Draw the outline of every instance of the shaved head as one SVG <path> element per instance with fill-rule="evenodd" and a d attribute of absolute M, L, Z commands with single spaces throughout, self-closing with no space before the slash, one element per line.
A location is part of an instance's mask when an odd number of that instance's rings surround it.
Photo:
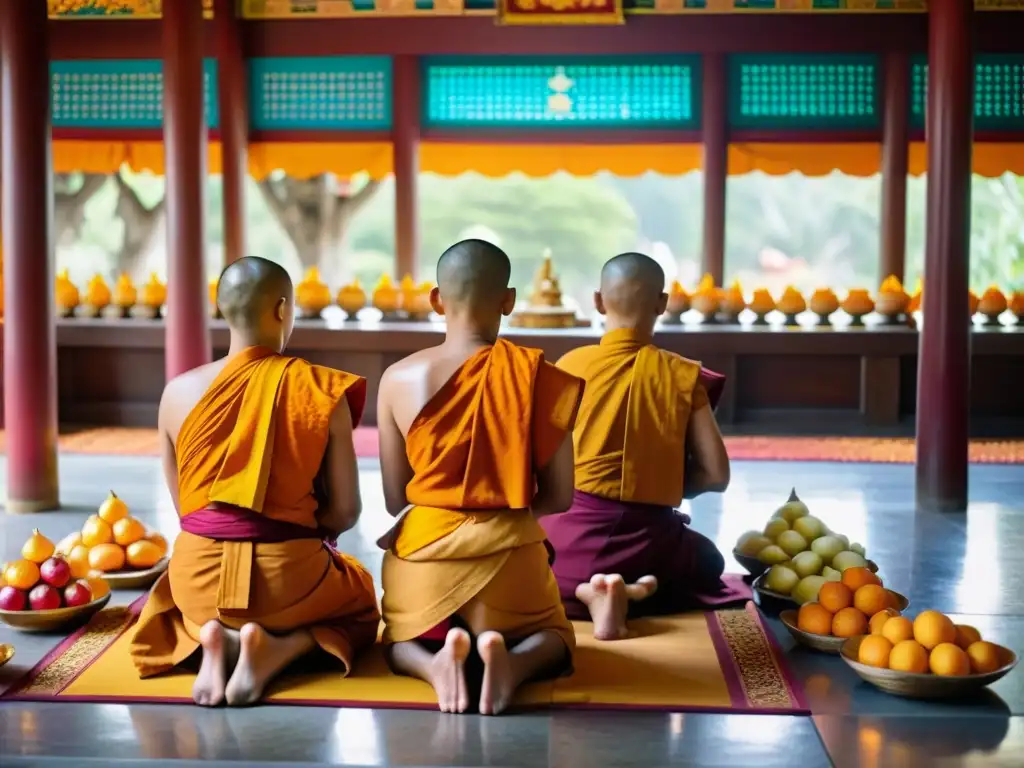
<path fill-rule="evenodd" d="M 616 256 L 609 260 L 602 269 L 600 292 L 606 310 L 626 318 L 639 319 L 644 316 L 661 314 L 665 307 L 659 308 L 665 289 L 665 275 L 663 269 L 654 259 L 640 253 L 628 252 Z"/>
<path fill-rule="evenodd" d="M 279 265 L 264 258 L 249 256 L 238 259 L 227 266 L 220 275 L 217 288 L 217 305 L 230 327 L 241 332 L 260 332 L 266 321 L 275 315 L 276 309 L 283 299 L 290 305 L 293 297 L 292 282 L 287 272 Z"/>
<path fill-rule="evenodd" d="M 442 254 L 437 265 L 437 282 L 439 291 L 444 301 L 451 305 L 460 305 L 475 309 L 499 308 L 507 293 L 511 272 L 510 260 L 503 250 L 494 244 L 478 239 L 467 239 L 453 245 Z"/>

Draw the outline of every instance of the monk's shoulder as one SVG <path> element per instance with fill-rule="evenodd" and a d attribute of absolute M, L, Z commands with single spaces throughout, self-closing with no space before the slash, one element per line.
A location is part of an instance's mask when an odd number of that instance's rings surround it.
<path fill-rule="evenodd" d="M 335 398 L 350 388 L 365 383 L 364 378 L 337 368 L 314 364 L 302 358 L 290 358 L 290 364 L 287 369 L 289 378 L 299 391 L 310 390 Z"/>
<path fill-rule="evenodd" d="M 678 354 L 652 345 L 648 349 L 654 349 L 672 372 L 677 385 L 688 389 L 695 385 L 703 364 Z"/>
<path fill-rule="evenodd" d="M 587 368 L 594 358 L 596 353 L 600 349 L 599 345 L 588 345 L 571 350 L 560 358 L 556 363 L 557 367 L 578 377 L 584 377 Z"/>
<path fill-rule="evenodd" d="M 384 370 L 379 386 L 383 387 L 406 381 L 423 377 L 430 369 L 437 357 L 436 348 L 427 348 L 413 353 L 393 363 Z"/>
<path fill-rule="evenodd" d="M 198 367 L 178 375 L 166 383 L 161 398 L 159 409 L 159 422 L 174 435 L 188 415 L 203 398 L 227 363 L 225 358 Z"/>

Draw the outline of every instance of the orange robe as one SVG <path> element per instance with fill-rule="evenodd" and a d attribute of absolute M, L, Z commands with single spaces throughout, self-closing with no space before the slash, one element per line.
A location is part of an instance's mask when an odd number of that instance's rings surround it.
<path fill-rule="evenodd" d="M 176 442 L 179 512 L 183 519 L 212 505 L 251 511 L 268 525 L 291 524 L 310 536 L 271 543 L 220 541 L 183 531 L 177 537 L 168 570 L 154 586 L 137 625 L 130 650 L 141 677 L 162 673 L 188 658 L 198 647 L 198 631 L 205 622 L 216 618 L 232 629 L 254 621 L 272 633 L 308 628 L 321 648 L 340 660 L 350 671 L 355 653 L 374 642 L 380 621 L 371 574 L 354 559 L 332 551 L 316 536 L 318 503 L 313 490 L 328 442 L 329 419 L 340 399 L 346 395 L 357 424 L 365 401 L 366 381 L 353 375 L 276 354 L 265 348 L 249 348 L 230 360 L 183 423 Z"/>
<path fill-rule="evenodd" d="M 529 509 L 536 491 L 536 468 L 547 464 L 573 426 L 582 393 L 582 382 L 544 361 L 542 353 L 500 340 L 469 358 L 418 414 L 406 435 L 406 450 L 414 475 L 405 492 L 411 506 L 384 539 L 383 584 L 384 641 L 392 643 L 415 639 L 457 615 L 475 635 L 487 629 L 500 632 L 513 641 L 543 630 L 557 632 L 571 652 L 576 640 L 565 614 L 550 566 L 544 531 Z"/>

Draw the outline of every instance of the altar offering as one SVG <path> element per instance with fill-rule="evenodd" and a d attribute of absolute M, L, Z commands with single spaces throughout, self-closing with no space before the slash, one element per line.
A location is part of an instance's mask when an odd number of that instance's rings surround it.
<path fill-rule="evenodd" d="M 864 325 L 863 321 L 863 317 L 874 311 L 874 303 L 866 289 L 850 289 L 847 296 L 841 304 L 841 308 L 851 317 L 851 321 L 850 325 L 854 327 L 860 327 Z"/>
<path fill-rule="evenodd" d="M 720 304 L 720 311 L 725 322 L 734 324 L 739 322 L 739 316 L 747 306 L 739 280 L 734 282 L 731 287 L 723 292 Z"/>
<path fill-rule="evenodd" d="M 914 292 L 911 297 L 906 311 L 908 315 L 913 315 L 914 313 L 922 311 L 923 289 L 922 281 L 919 277 L 916 283 Z"/>
<path fill-rule="evenodd" d="M 807 304 L 802 294 L 792 286 L 787 286 L 777 303 L 777 309 L 785 315 L 785 324 L 791 326 L 799 325 L 796 317 L 807 309 Z"/>
<path fill-rule="evenodd" d="M 89 280 L 79 312 L 83 317 L 98 317 L 111 301 L 111 292 L 103 277 L 97 273 Z"/>
<path fill-rule="evenodd" d="M 137 290 L 128 273 L 121 273 L 115 285 L 111 303 L 104 312 L 104 316 L 116 319 L 128 317 L 132 307 L 137 303 Z"/>
<path fill-rule="evenodd" d="M 681 323 L 681 315 L 690 309 L 690 296 L 677 280 L 673 280 L 668 293 L 668 299 L 665 313 L 662 318 L 662 321 L 667 324 L 677 325 Z"/>
<path fill-rule="evenodd" d="M 894 275 L 889 275 L 881 284 L 876 301 L 875 308 L 886 324 L 892 325 L 906 321 L 906 317 L 910 303 L 910 297 L 905 291 L 899 279 Z"/>
<path fill-rule="evenodd" d="M 401 308 L 409 321 L 420 322 L 428 320 L 432 310 L 430 302 L 430 293 L 433 287 L 433 283 L 425 281 L 417 285 L 409 274 L 403 278 L 400 288 L 400 294 Z"/>
<path fill-rule="evenodd" d="M 63 269 L 57 276 L 55 280 L 55 300 L 58 317 L 72 317 L 80 301 L 79 290 L 69 278 L 68 269 Z"/>
<path fill-rule="evenodd" d="M 217 302 L 218 287 L 219 283 L 218 279 L 209 280 L 208 291 L 210 307 L 209 311 L 212 318 L 217 319 L 222 318 L 222 314 L 219 309 Z"/>
<path fill-rule="evenodd" d="M 830 325 L 830 316 L 839 309 L 839 301 L 835 293 L 830 288 L 823 288 L 814 291 L 809 302 L 809 309 L 818 316 L 818 326 L 826 326 Z"/>
<path fill-rule="evenodd" d="M 750 304 L 749 302 L 749 308 L 755 315 L 754 325 L 767 325 L 767 315 L 776 309 L 775 302 L 769 291 L 765 288 L 755 288 Z"/>
<path fill-rule="evenodd" d="M 382 275 L 372 294 L 372 305 L 381 312 L 384 320 L 394 320 L 399 319 L 398 314 L 401 305 L 399 292 L 388 275 Z"/>
<path fill-rule="evenodd" d="M 993 285 L 984 292 L 979 301 L 978 307 L 978 311 L 985 319 L 985 325 L 998 325 L 1000 316 L 1008 307 L 1008 302 L 1006 296 L 1000 291 L 998 287 Z"/>
<path fill-rule="evenodd" d="M 346 315 L 346 320 L 355 320 L 359 311 L 366 306 L 367 296 L 365 291 L 360 284 L 357 278 L 352 281 L 352 282 L 342 287 L 339 291 L 337 297 L 337 302 Z"/>
<path fill-rule="evenodd" d="M 973 318 L 974 315 L 979 311 L 980 299 L 973 291 L 969 290 L 968 293 L 968 309 L 969 317 Z"/>
<path fill-rule="evenodd" d="M 152 272 L 147 282 L 143 287 L 140 302 L 132 311 L 133 315 L 148 319 L 155 319 L 159 317 L 167 298 L 167 291 L 166 284 L 160 280 L 156 272 Z"/>
<path fill-rule="evenodd" d="M 296 306 L 299 311 L 298 315 L 300 319 L 319 319 L 323 310 L 331 304 L 331 292 L 326 283 L 321 280 L 319 270 L 315 267 L 309 267 L 302 281 L 296 286 L 295 295 Z"/>
<path fill-rule="evenodd" d="M 567 307 L 563 304 L 559 281 L 553 269 L 551 251 L 547 250 L 544 254 L 542 263 L 535 275 L 530 296 L 527 306 L 516 310 L 512 315 L 509 323 L 512 327 L 556 329 L 577 327 L 578 322 L 575 310 Z"/>
<path fill-rule="evenodd" d="M 1019 324 L 1020 323 L 1024 323 L 1024 291 L 1015 291 L 1012 295 L 1008 303 L 1010 311 L 1014 314 Z"/>
<path fill-rule="evenodd" d="M 723 293 L 715 286 L 713 277 L 709 274 L 704 274 L 691 300 L 691 307 L 702 315 L 702 322 L 707 323 L 715 322 L 716 316 L 720 307 Z"/>

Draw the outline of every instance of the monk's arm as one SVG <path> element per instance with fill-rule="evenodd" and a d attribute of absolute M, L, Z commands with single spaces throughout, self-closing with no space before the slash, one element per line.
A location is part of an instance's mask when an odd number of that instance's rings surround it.
<path fill-rule="evenodd" d="M 687 466 L 685 470 L 684 493 L 685 498 L 690 499 L 707 492 L 724 492 L 730 483 L 730 468 L 728 455 L 712 409 L 706 405 L 690 413 L 686 440 L 688 456 Z"/>
<path fill-rule="evenodd" d="M 377 411 L 379 450 L 386 509 L 393 517 L 398 515 L 407 507 L 406 488 L 414 474 L 407 457 L 404 437 L 395 419 L 391 403 L 390 392 L 392 388 L 389 375 L 386 371 L 379 386 Z"/>
<path fill-rule="evenodd" d="M 352 414 L 347 398 L 343 396 L 336 405 L 329 423 L 329 433 L 324 465 L 327 494 L 327 503 L 318 512 L 317 522 L 335 536 L 354 527 L 361 513 L 361 503 L 357 459 L 354 448 Z"/>
<path fill-rule="evenodd" d="M 574 492 L 574 457 L 572 432 L 567 432 L 561 444 L 550 461 L 537 472 L 537 483 L 538 489 L 531 505 L 532 512 L 537 517 L 564 512 L 572 506 Z"/>
<path fill-rule="evenodd" d="M 171 406 L 170 402 L 172 398 L 168 394 L 168 388 L 165 388 L 158 408 L 158 429 L 161 453 L 161 462 L 168 490 L 176 511 L 180 513 L 178 487 L 178 474 L 175 447 L 167 427 Z"/>

